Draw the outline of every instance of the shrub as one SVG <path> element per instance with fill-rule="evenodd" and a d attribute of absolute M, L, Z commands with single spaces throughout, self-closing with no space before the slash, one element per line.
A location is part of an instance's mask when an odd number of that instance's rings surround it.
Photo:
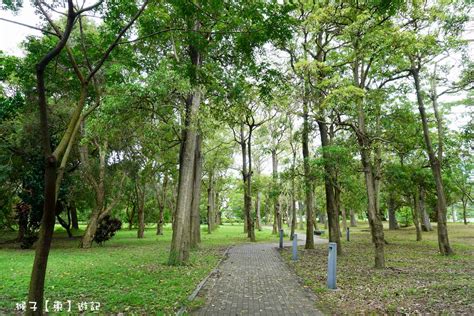
<path fill-rule="evenodd" d="M 21 249 L 30 249 L 35 242 L 39 239 L 38 234 L 30 231 L 27 231 L 21 240 L 21 244 L 20 245 Z"/>
<path fill-rule="evenodd" d="M 96 233 L 94 237 L 94 241 L 100 245 L 104 242 L 110 239 L 115 235 L 116 231 L 120 230 L 122 225 L 122 223 L 119 219 L 106 215 L 100 222 L 97 229 Z"/>

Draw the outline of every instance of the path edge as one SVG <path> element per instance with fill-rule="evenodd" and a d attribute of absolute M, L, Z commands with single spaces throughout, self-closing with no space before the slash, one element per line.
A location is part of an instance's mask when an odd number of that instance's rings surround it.
<path fill-rule="evenodd" d="M 296 273 L 296 269 L 286 261 L 283 257 L 281 253 L 284 250 L 277 247 L 273 247 L 274 251 L 278 254 L 278 258 L 295 277 L 295 278 L 302 289 L 307 298 L 314 300 L 314 304 L 313 307 L 320 313 L 317 315 L 326 315 L 326 312 L 324 312 L 324 307 L 323 309 L 318 306 L 316 306 L 316 302 L 318 301 L 318 295 L 311 290 L 311 288 L 310 288 L 305 285 L 304 278 L 300 276 Z M 291 246 L 287 246 L 283 248 L 291 248 Z"/>
<path fill-rule="evenodd" d="M 194 290 L 187 298 L 187 302 L 192 302 L 196 297 L 207 282 L 210 277 L 218 271 L 218 267 L 221 265 L 222 261 L 226 259 L 231 248 L 235 246 L 236 245 L 232 245 L 227 247 L 222 256 L 216 265 L 205 278 L 201 280 L 201 281 Z M 175 315 L 179 316 L 183 315 L 187 310 L 187 309 L 186 305 L 183 305 L 178 311 Z"/>

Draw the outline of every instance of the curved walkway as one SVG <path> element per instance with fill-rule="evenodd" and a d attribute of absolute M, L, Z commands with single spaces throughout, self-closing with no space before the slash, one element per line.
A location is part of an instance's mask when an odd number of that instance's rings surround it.
<path fill-rule="evenodd" d="M 264 244 L 255 243 L 235 246 L 229 250 L 227 259 L 223 261 L 214 274 L 210 277 L 205 285 L 201 294 L 206 296 L 207 300 L 204 306 L 191 314 L 199 315 L 323 315 L 314 306 L 315 298 L 309 291 L 304 289 L 298 281 L 296 276 L 282 260 L 276 249 L 276 244 Z M 319 239 L 314 242 L 323 243 L 327 241 Z"/>

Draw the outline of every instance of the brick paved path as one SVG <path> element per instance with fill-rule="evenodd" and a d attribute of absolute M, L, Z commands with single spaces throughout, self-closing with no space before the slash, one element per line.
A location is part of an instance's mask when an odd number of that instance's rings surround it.
<path fill-rule="evenodd" d="M 313 295 L 299 284 L 294 273 L 284 263 L 277 252 L 275 244 L 245 244 L 231 248 L 228 254 L 228 258 L 223 261 L 214 275 L 210 277 L 200 294 L 207 297 L 206 305 L 192 314 L 196 315 L 322 315 L 319 311 L 315 309 L 314 304 L 315 299 Z M 322 240 L 318 242 L 326 242 Z"/>

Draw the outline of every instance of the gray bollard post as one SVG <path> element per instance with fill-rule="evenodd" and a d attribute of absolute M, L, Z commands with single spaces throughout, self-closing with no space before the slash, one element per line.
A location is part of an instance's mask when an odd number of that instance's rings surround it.
<path fill-rule="evenodd" d="M 350 241 L 350 230 L 348 226 L 346 229 L 346 237 L 347 241 Z"/>
<path fill-rule="evenodd" d="M 337 243 L 331 242 L 329 243 L 328 264 L 327 281 L 327 285 L 329 289 L 336 289 L 336 277 L 337 255 Z"/>
<path fill-rule="evenodd" d="M 283 247 L 283 229 L 280 229 L 279 234 L 279 248 L 282 249 Z"/>
<path fill-rule="evenodd" d="M 292 258 L 294 261 L 298 260 L 297 247 L 298 244 L 297 239 L 297 234 L 293 234 L 293 254 Z"/>

